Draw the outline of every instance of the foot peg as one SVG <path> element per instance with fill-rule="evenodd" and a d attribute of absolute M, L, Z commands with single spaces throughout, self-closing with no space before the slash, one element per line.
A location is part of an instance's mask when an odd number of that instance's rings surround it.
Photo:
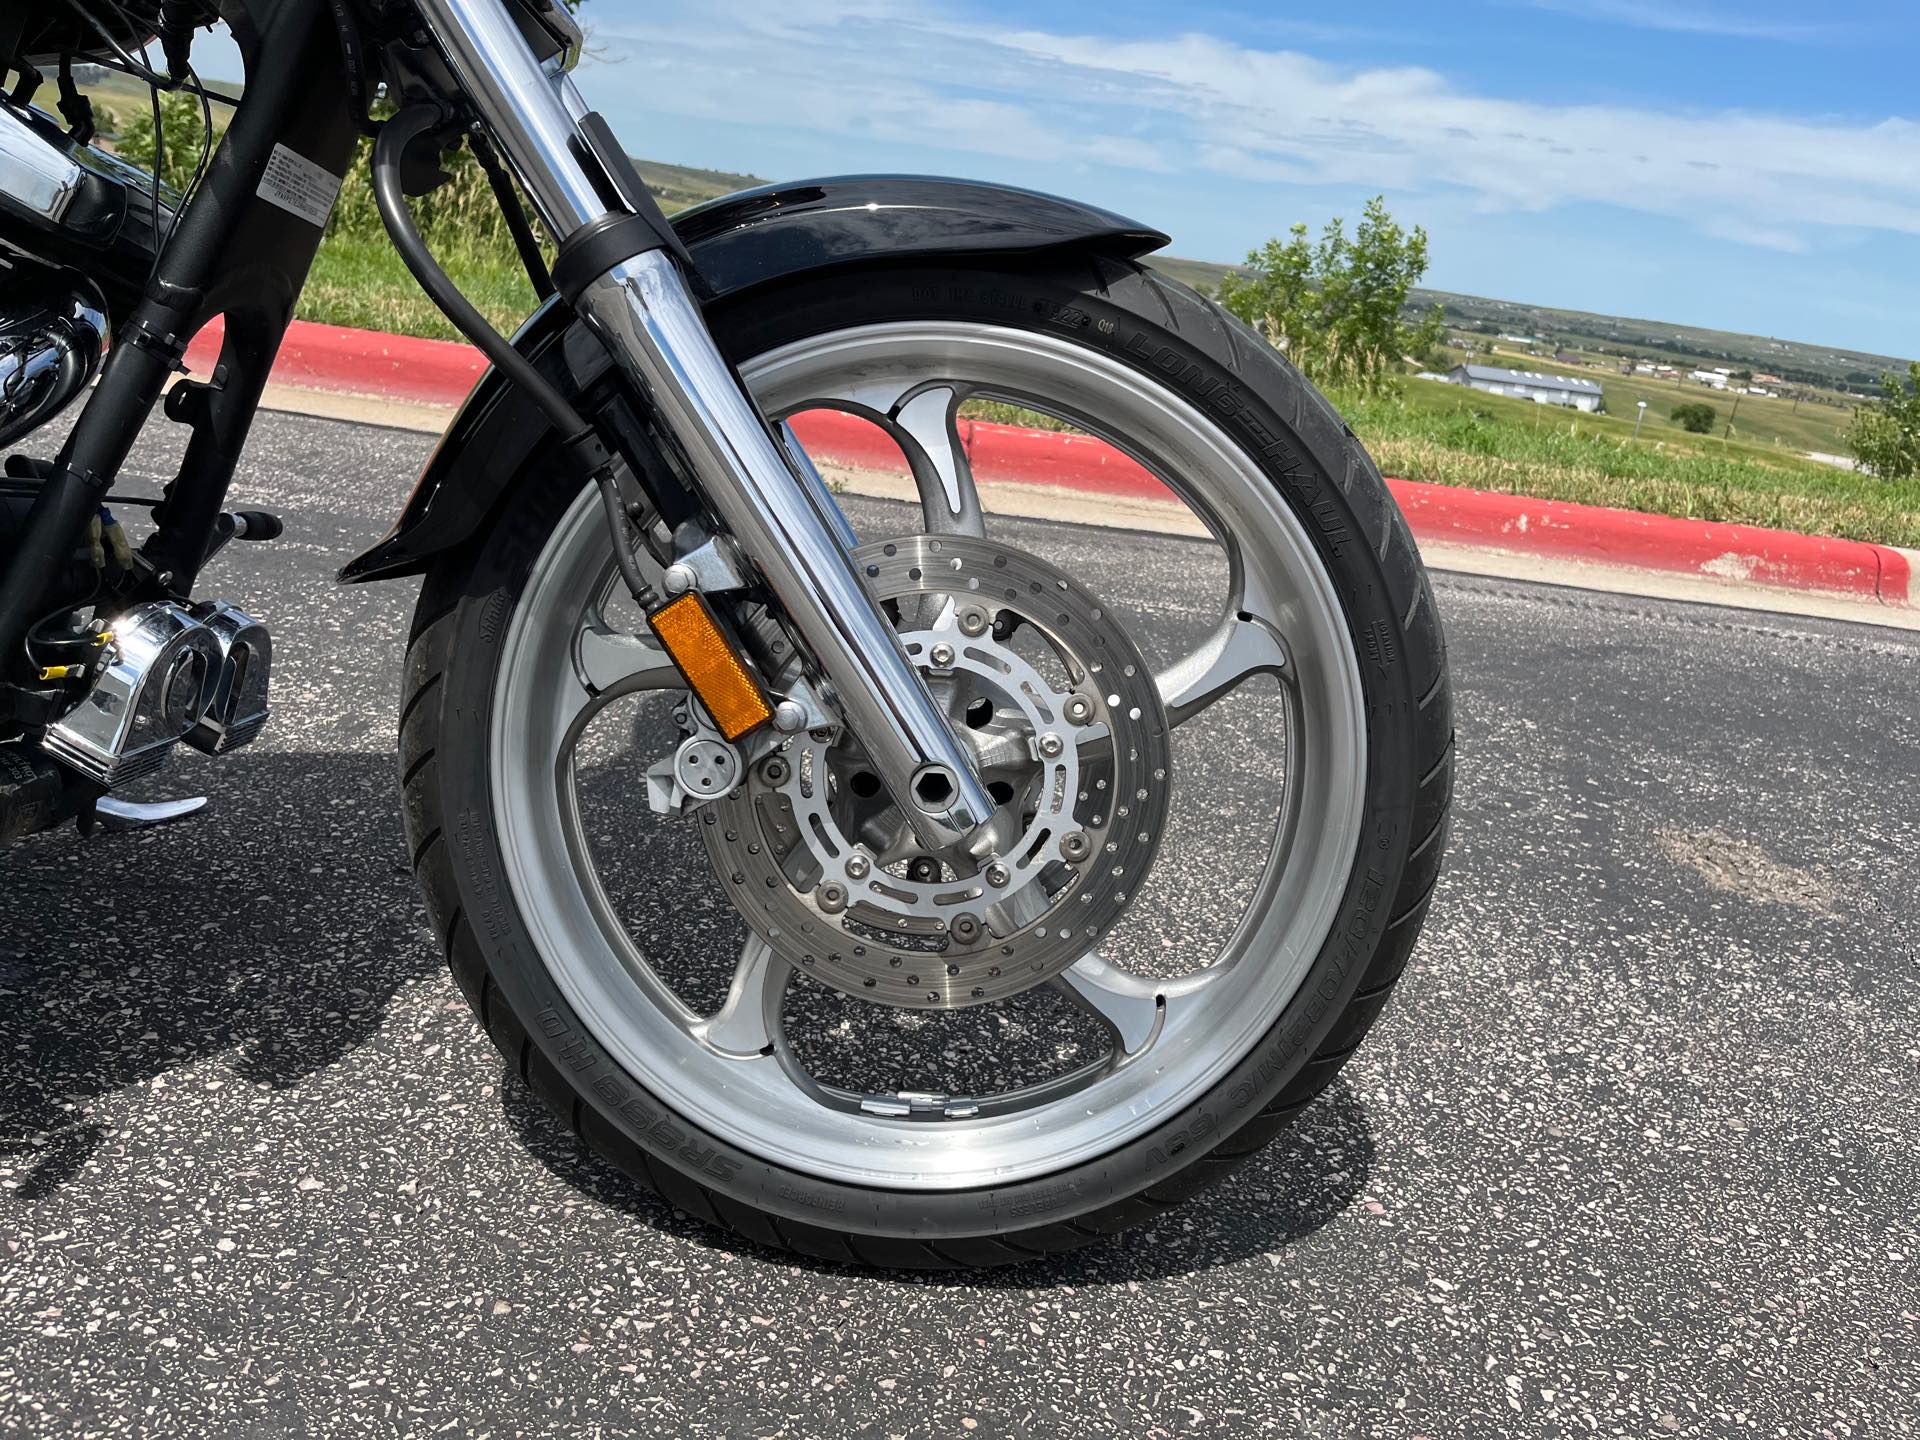
<path fill-rule="evenodd" d="M 94 814 L 102 830 L 108 833 L 123 833 L 154 828 L 179 821 L 197 813 L 207 805 L 207 797 L 190 797 L 176 800 L 146 803 L 127 801 L 109 795 L 100 797 L 95 803 Z"/>

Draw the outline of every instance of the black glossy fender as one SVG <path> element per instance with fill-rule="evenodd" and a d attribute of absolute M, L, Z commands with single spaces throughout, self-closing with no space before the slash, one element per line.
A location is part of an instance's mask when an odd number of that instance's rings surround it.
<path fill-rule="evenodd" d="M 906 256 L 966 255 L 1084 250 L 1130 259 L 1167 244 L 1166 235 L 1097 208 L 1035 192 L 974 182 L 907 176 L 854 176 L 779 184 L 737 193 L 682 212 L 671 221 L 693 255 L 702 299 L 709 304 L 807 272 Z M 434 556 L 458 546 L 479 531 L 508 485 L 548 434 L 546 421 L 531 401 L 494 370 L 485 372 L 432 453 L 399 519 L 386 537 L 341 569 L 342 581 L 359 582 L 421 573 Z M 512 342 L 544 373 L 573 394 L 584 393 L 607 373 L 612 359 L 564 305 L 550 299 L 522 327 Z M 642 456 L 627 456 L 641 470 Z"/>

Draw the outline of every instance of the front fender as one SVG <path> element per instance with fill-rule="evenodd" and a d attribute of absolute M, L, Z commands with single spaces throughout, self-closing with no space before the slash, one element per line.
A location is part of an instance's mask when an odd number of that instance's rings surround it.
<path fill-rule="evenodd" d="M 811 271 L 897 258 L 1084 250 L 1129 259 L 1166 245 L 1166 235 L 1094 207 L 1017 188 L 913 176 L 855 176 L 773 185 L 729 195 L 682 212 L 671 221 L 692 254 L 701 300 L 709 305 Z M 421 573 L 434 556 L 457 547 L 479 531 L 512 480 L 548 436 L 548 423 L 531 399 L 491 368 L 477 383 L 428 461 L 396 524 L 386 537 L 342 568 L 340 579 L 352 583 Z M 610 369 L 611 358 L 564 304 L 549 299 L 519 330 L 512 341 L 550 379 L 572 394 L 583 393 Z"/>

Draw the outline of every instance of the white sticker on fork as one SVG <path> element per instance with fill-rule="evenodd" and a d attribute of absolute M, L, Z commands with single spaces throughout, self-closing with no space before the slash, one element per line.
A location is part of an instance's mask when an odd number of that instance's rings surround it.
<path fill-rule="evenodd" d="M 256 191 L 260 198 L 321 228 L 325 227 L 343 182 L 341 178 L 282 144 L 275 144 Z"/>

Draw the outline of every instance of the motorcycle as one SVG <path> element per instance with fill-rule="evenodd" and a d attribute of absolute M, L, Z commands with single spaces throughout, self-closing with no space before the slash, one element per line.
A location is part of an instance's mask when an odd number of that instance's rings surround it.
<path fill-rule="evenodd" d="M 51 457 L 10 453 L 0 494 L 0 840 L 75 820 L 89 832 L 175 820 L 187 807 L 126 798 L 182 744 L 222 756 L 258 738 L 268 717 L 273 643 L 266 623 L 201 583 L 224 545 L 272 541 L 278 518 L 224 509 L 227 489 L 342 178 L 364 134 L 380 217 L 418 283 L 491 364 L 427 462 L 391 531 L 342 569 L 345 583 L 420 576 L 399 717 L 398 778 L 412 864 L 453 979 L 507 1062 L 586 1144 L 686 1211 L 772 1248 L 880 1266 L 981 1267 L 1077 1249 L 1150 1220 L 1235 1171 L 1326 1089 L 1380 1013 L 1415 944 L 1440 870 L 1452 781 L 1452 709 L 1440 620 L 1413 540 L 1373 462 L 1331 407 L 1270 343 L 1142 260 L 1168 237 L 1102 209 L 995 184 L 859 175 L 761 187 L 665 218 L 611 130 L 573 83 L 583 35 L 558 0 L 70 0 L 0 4 L 0 53 L 18 79 L 0 109 L 0 448 L 17 447 L 92 388 Z M 962 437 L 984 399 L 1100 439 L 1157 477 L 1210 537 L 1170 595 L 1141 575 L 1129 606 L 990 524 Z M 193 88 L 192 34 L 221 19 L 239 44 L 249 82 L 212 157 L 183 196 L 95 145 L 73 63 L 125 68 L 163 88 Z M 434 259 L 411 210 L 462 145 L 486 168 L 542 304 L 510 339 L 491 328 Z M 891 436 L 910 469 L 918 513 L 863 539 L 788 422 L 818 408 L 854 414 Z M 807 1016 L 968 1055 L 956 1028 L 997 1015 L 1051 1063 L 961 1064 L 957 1081 L 928 1080 L 934 1061 L 856 1063 L 803 1032 Z M 137 546 L 120 524 L 113 485 L 158 405 L 189 439 Z M 1169 664 L 1148 658 L 1188 587 L 1218 593 Z M 215 315 L 225 331 L 212 373 L 182 377 L 186 344 Z M 673 950 L 719 958 L 703 999 L 672 974 Z M 631 750 L 645 743 L 644 770 L 608 770 L 607 716 Z M 41 84 L 57 85 L 59 117 L 32 104 Z M 635 895 L 666 939 L 636 934 Z"/>

